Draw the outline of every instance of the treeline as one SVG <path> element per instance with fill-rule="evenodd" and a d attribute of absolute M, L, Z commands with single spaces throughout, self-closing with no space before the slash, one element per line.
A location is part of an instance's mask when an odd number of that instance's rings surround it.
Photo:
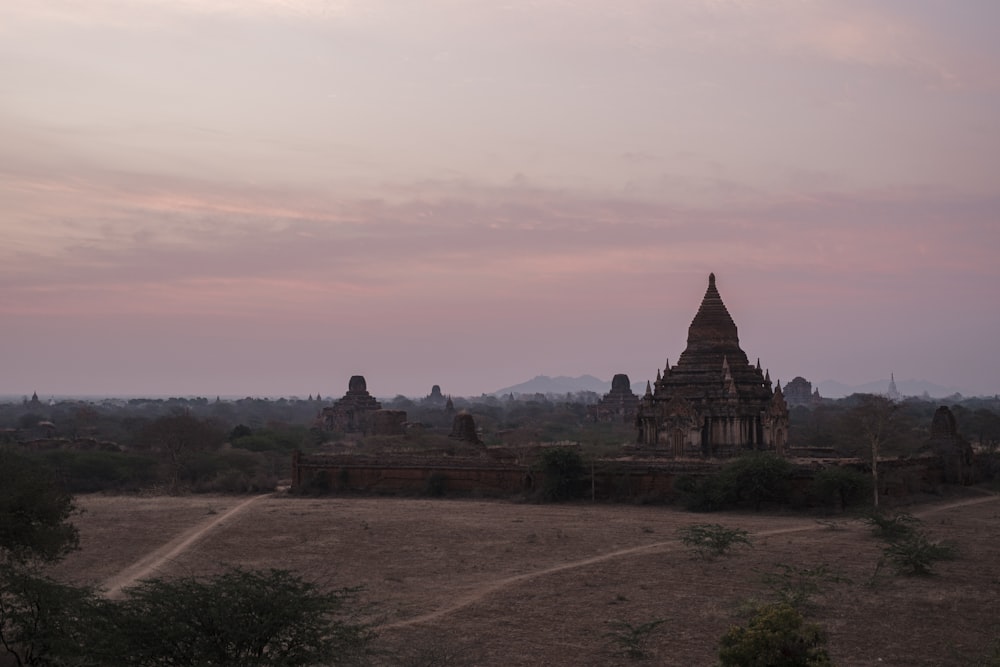
<path fill-rule="evenodd" d="M 385 408 L 406 410 L 410 428 L 405 436 L 372 436 L 325 431 L 318 427 L 317 417 L 335 398 L 279 399 L 248 398 L 231 401 L 203 398 L 146 399 L 48 402 L 33 400 L 0 404 L 0 447 L 11 447 L 47 465 L 72 492 L 157 490 L 208 492 L 252 492 L 270 490 L 290 475 L 290 452 L 349 451 L 368 453 L 381 451 L 458 450 L 448 437 L 455 415 L 463 410 L 473 415 L 482 441 L 488 446 L 575 442 L 588 459 L 614 456 L 635 439 L 635 426 L 627 421 L 595 423 L 588 409 L 598 397 L 588 391 L 583 394 L 456 398 L 446 407 L 443 397 L 416 399 L 399 396 L 381 402 Z M 909 399 L 894 404 L 868 395 L 859 395 L 790 410 L 789 446 L 835 456 L 871 459 L 873 422 L 879 429 L 879 457 L 890 458 L 930 454 L 930 424 L 940 402 Z M 1000 442 L 1000 401 L 993 399 L 964 399 L 950 405 L 961 435 L 982 451 L 996 451 Z"/>

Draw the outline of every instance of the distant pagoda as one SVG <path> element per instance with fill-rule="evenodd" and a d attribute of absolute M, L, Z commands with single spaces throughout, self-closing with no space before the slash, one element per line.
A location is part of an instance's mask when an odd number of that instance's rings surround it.
<path fill-rule="evenodd" d="M 638 446 L 652 448 L 677 457 L 732 457 L 749 450 L 768 450 L 784 454 L 788 425 L 788 411 L 779 382 L 774 390 L 768 372 L 762 372 L 759 360 L 753 367 L 739 344 L 737 328 L 716 287 L 714 274 L 710 274 L 708 287 L 700 307 L 689 328 L 687 346 L 675 366 L 666 365 L 662 372 L 658 370 L 655 383 L 648 387 L 640 403 L 636 420 Z"/>

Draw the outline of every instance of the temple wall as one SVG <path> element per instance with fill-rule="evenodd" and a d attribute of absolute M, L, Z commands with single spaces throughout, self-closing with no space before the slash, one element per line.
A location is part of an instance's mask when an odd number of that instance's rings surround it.
<path fill-rule="evenodd" d="M 443 477 L 444 492 L 467 495 L 510 496 L 532 492 L 544 483 L 544 475 L 524 465 L 479 463 L 471 460 L 457 465 L 444 460 L 422 462 L 416 461 L 352 462 L 350 457 L 308 457 L 295 452 L 292 463 L 293 490 L 302 490 L 315 475 L 324 476 L 329 491 L 381 494 L 422 495 L 427 493 L 431 476 Z M 591 475 L 586 476 L 585 485 L 596 500 L 669 502 L 676 499 L 674 483 L 679 474 L 708 475 L 717 472 L 723 463 L 665 459 L 661 461 L 597 461 Z M 937 493 L 945 482 L 943 462 L 939 456 L 908 459 L 888 460 L 880 462 L 880 492 L 884 498 L 900 498 L 919 493 Z M 800 465 L 793 481 L 800 492 L 805 490 L 816 471 L 830 465 L 843 465 L 867 471 L 864 462 L 845 460 L 840 462 L 826 461 Z"/>

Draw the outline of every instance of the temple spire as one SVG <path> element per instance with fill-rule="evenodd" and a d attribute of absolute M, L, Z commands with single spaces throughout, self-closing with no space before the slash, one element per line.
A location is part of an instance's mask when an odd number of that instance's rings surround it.
<path fill-rule="evenodd" d="M 709 283 L 701 304 L 689 328 L 688 337 L 688 347 L 713 347 L 720 344 L 739 347 L 737 327 L 723 302 L 716 286 L 714 273 L 709 276 Z"/>

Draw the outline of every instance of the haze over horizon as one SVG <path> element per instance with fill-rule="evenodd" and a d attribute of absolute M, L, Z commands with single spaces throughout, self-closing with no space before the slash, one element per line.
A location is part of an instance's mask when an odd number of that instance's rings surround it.
<path fill-rule="evenodd" d="M 0 5 L 0 319 L 0 395 L 342 395 L 352 374 L 363 374 L 375 395 L 425 396 L 433 383 L 452 395 L 476 395 L 542 375 L 652 378 L 668 359 L 676 362 L 712 271 L 747 353 L 783 382 L 796 376 L 859 385 L 893 373 L 983 395 L 1000 393 L 1000 360 L 993 350 L 1000 331 L 1000 178 L 1000 2 L 973 0 L 957 5 L 920 0 L 683 0 L 673 3 L 518 0 L 498 4 L 429 0 L 406 3 L 341 0 L 64 0 Z"/>

